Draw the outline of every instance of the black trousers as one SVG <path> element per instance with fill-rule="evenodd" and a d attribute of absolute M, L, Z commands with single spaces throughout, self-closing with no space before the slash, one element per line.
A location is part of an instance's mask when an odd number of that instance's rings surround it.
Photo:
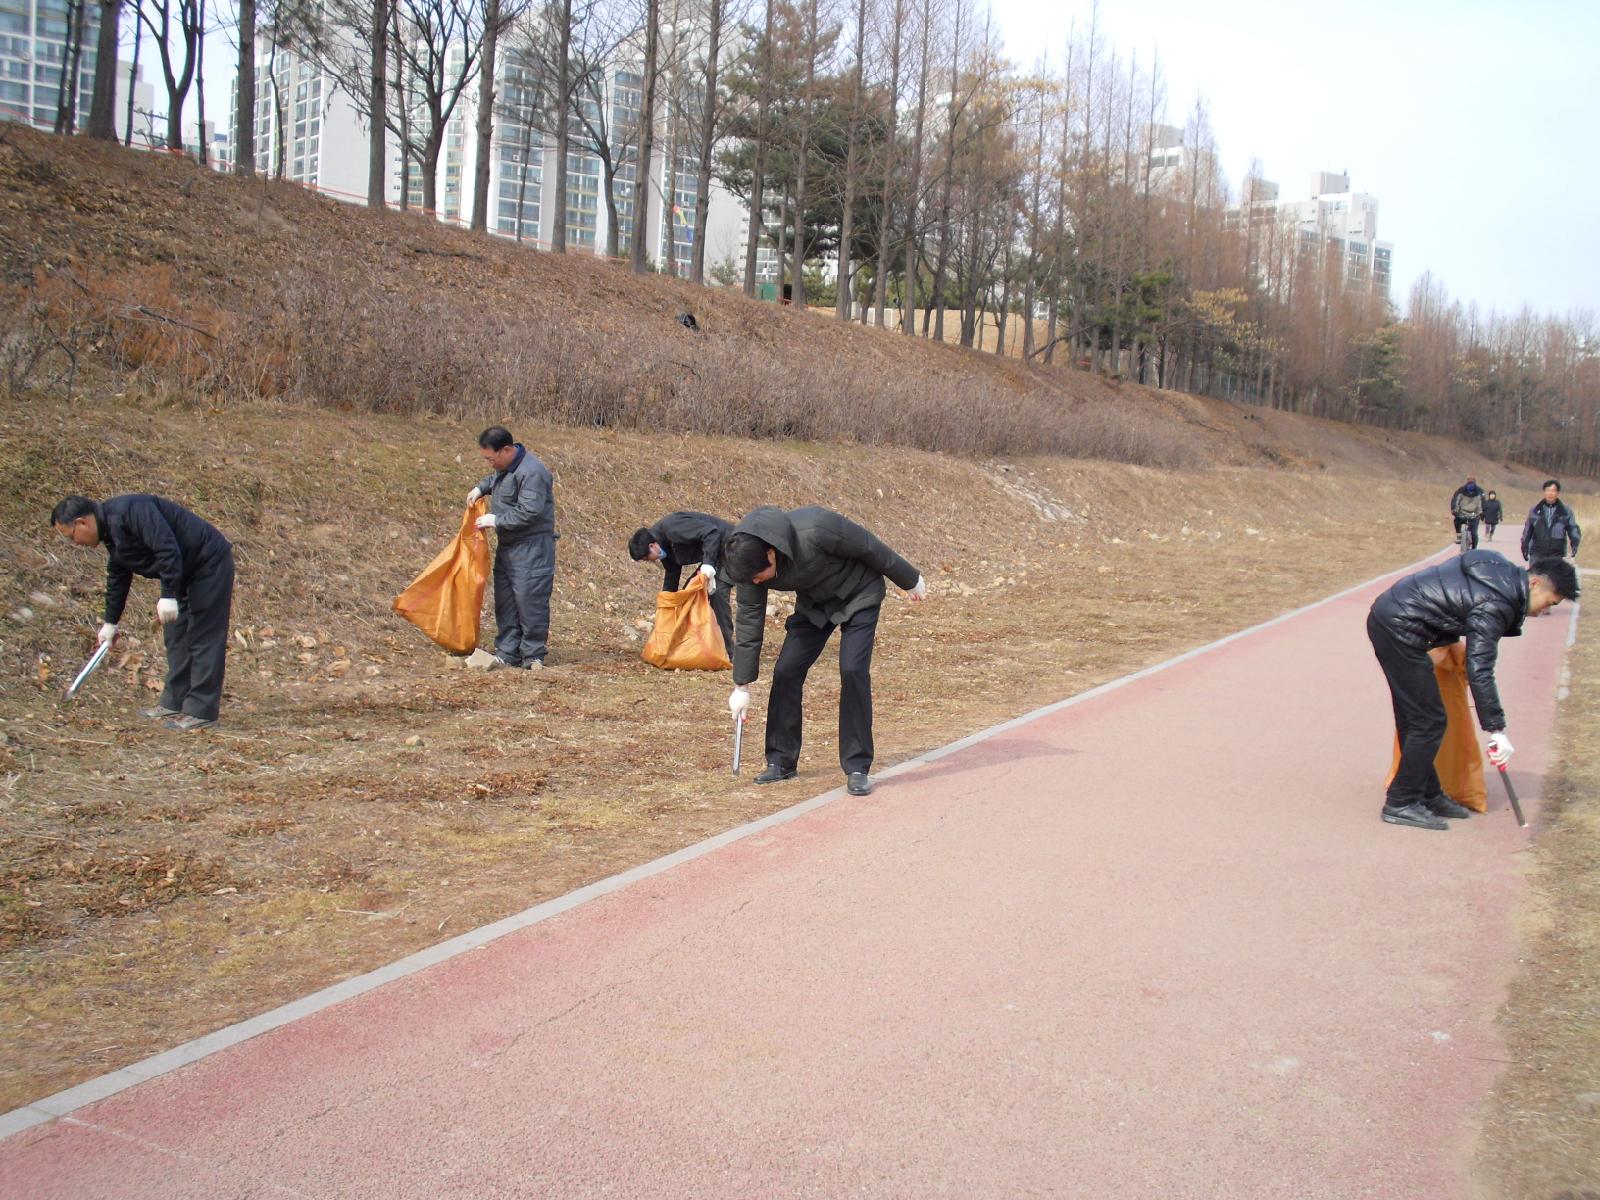
<path fill-rule="evenodd" d="M 1376 656 L 1389 685 L 1402 759 L 1386 795 L 1386 804 L 1399 807 L 1441 794 L 1442 788 L 1434 765 L 1448 722 L 1430 654 L 1398 641 L 1375 608 L 1368 616 L 1367 631 Z"/>
<path fill-rule="evenodd" d="M 168 661 L 167 681 L 159 702 L 162 707 L 205 720 L 217 720 L 220 711 L 235 571 L 232 549 L 203 566 L 188 580 L 185 592 L 179 596 L 179 618 L 162 626 Z"/>
<path fill-rule="evenodd" d="M 1476 549 L 1479 544 L 1479 518 L 1455 517 L 1454 522 L 1454 527 L 1458 538 L 1461 529 L 1464 524 L 1470 526 L 1471 534 L 1471 548 Z"/>
<path fill-rule="evenodd" d="M 793 770 L 797 765 L 802 742 L 802 698 L 807 675 L 834 631 L 832 623 L 819 628 L 798 613 L 790 616 L 786 624 L 786 637 L 775 666 L 769 699 L 766 732 L 766 762 Z M 840 765 L 846 773 L 869 772 L 874 756 L 870 667 L 880 609 L 875 606 L 858 612 L 841 625 L 839 733 Z"/>

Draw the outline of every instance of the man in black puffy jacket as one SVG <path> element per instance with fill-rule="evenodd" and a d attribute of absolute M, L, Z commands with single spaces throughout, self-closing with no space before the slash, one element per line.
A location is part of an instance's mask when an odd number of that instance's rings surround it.
<path fill-rule="evenodd" d="M 134 575 L 160 580 L 161 592 L 155 615 L 162 628 L 168 657 L 166 686 L 155 706 L 140 711 L 146 717 L 165 720 L 167 727 L 186 732 L 214 725 L 219 717 L 234 579 L 233 546 L 215 527 L 171 500 L 148 494 L 116 496 L 101 503 L 79 496 L 68 496 L 55 506 L 51 519 L 57 531 L 80 547 L 104 546 L 108 553 L 104 616 L 98 639 L 102 644 L 116 639 Z"/>
<path fill-rule="evenodd" d="M 1524 620 L 1578 595 L 1577 575 L 1571 564 L 1560 559 L 1538 559 L 1525 571 L 1494 551 L 1473 550 L 1398 581 L 1374 601 L 1367 622 L 1368 635 L 1389 684 L 1401 750 L 1401 763 L 1389 787 L 1381 815 L 1385 822 L 1435 830 L 1447 829 L 1444 817 L 1465 818 L 1469 811 L 1444 795 L 1433 764 L 1448 725 L 1429 650 L 1466 639 L 1466 668 L 1480 726 L 1489 733 L 1488 754 L 1495 766 L 1503 766 L 1512 753 L 1494 674 L 1500 638 L 1520 635 Z"/>
<path fill-rule="evenodd" d="M 766 767 L 754 782 L 765 784 L 795 778 L 801 745 L 803 692 L 807 674 L 836 627 L 841 630 L 839 739 L 840 759 L 850 795 L 868 795 L 872 789 L 869 773 L 874 754 L 870 666 L 886 577 L 917 601 L 925 600 L 928 588 L 917 569 L 868 530 L 826 507 L 803 507 L 788 512 L 771 506 L 755 509 L 739 523 L 724 545 L 724 571 L 739 586 L 736 643 L 732 655 L 735 687 L 728 704 L 735 719 L 742 721 L 750 703 L 748 685 L 758 677 L 769 588 L 795 592 L 795 610 L 786 623 L 786 637 L 774 669 L 766 725 Z"/>

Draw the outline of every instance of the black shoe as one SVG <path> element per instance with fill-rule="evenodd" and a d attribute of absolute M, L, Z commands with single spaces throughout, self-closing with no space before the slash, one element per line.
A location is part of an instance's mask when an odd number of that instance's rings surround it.
<path fill-rule="evenodd" d="M 1458 803 L 1443 792 L 1435 796 L 1424 799 L 1421 803 L 1429 812 L 1436 816 L 1451 819 L 1465 819 L 1471 817 L 1471 811 Z"/>
<path fill-rule="evenodd" d="M 756 784 L 768 784 L 796 778 L 797 772 L 795 768 L 786 768 L 778 764 L 768 764 L 768 766 L 753 779 Z"/>
<path fill-rule="evenodd" d="M 853 796 L 863 796 L 870 795 L 874 789 L 874 785 L 866 772 L 852 772 L 847 775 L 846 791 Z"/>
<path fill-rule="evenodd" d="M 1382 818 L 1384 822 L 1424 829 L 1442 831 L 1448 829 L 1447 823 L 1441 818 L 1435 815 L 1420 801 L 1397 807 L 1385 804 L 1382 810 Z"/>

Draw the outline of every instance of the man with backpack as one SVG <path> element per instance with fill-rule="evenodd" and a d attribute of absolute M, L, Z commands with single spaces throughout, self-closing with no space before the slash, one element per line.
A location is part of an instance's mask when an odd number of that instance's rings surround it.
<path fill-rule="evenodd" d="M 1558 480 L 1550 479 L 1543 486 L 1543 499 L 1531 509 L 1524 526 L 1521 539 L 1521 552 L 1526 562 L 1545 557 L 1567 557 L 1570 543 L 1570 557 L 1576 556 L 1581 536 L 1581 530 L 1571 510 L 1560 498 L 1561 486 Z"/>
<path fill-rule="evenodd" d="M 1478 524 L 1483 515 L 1484 493 L 1479 487 L 1474 476 L 1469 475 L 1465 483 L 1452 494 L 1451 509 L 1457 538 L 1464 525 L 1469 527 L 1471 549 L 1478 548 Z"/>
<path fill-rule="evenodd" d="M 1380 811 L 1384 822 L 1437 831 L 1447 829 L 1445 818 L 1467 818 L 1470 812 L 1443 793 L 1434 763 L 1449 724 L 1429 651 L 1465 639 L 1466 669 L 1479 724 L 1489 735 L 1487 755 L 1500 768 L 1513 753 L 1494 675 L 1500 639 L 1520 635 L 1525 618 L 1542 614 L 1563 600 L 1576 600 L 1579 590 L 1575 568 L 1561 558 L 1538 558 L 1525 570 L 1493 551 L 1468 551 L 1396 582 L 1373 602 L 1367 622 L 1368 635 L 1390 689 L 1402 757 Z"/>

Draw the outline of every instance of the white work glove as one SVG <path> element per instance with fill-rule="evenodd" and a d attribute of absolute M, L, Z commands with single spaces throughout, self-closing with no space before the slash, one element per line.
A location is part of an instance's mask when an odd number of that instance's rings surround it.
<path fill-rule="evenodd" d="M 163 598 L 157 602 L 156 613 L 158 622 L 162 624 L 170 623 L 179 618 L 179 605 L 177 599 Z"/>
<path fill-rule="evenodd" d="M 475 503 L 482 495 L 481 489 L 475 486 L 469 491 L 466 501 L 469 506 Z"/>
<path fill-rule="evenodd" d="M 1487 749 L 1487 755 L 1494 766 L 1500 769 L 1504 769 L 1514 751 L 1514 747 L 1504 731 L 1500 731 L 1491 734 L 1488 740 Z"/>
<path fill-rule="evenodd" d="M 105 644 L 114 641 L 118 634 L 118 625 L 114 623 L 103 623 L 100 627 L 97 638 L 97 644 Z"/>
<path fill-rule="evenodd" d="M 750 705 L 750 695 L 747 687 L 739 686 L 734 689 L 729 698 L 728 703 L 731 714 L 735 720 L 744 721 Z"/>
<path fill-rule="evenodd" d="M 479 529 L 488 529 L 496 527 L 496 516 L 491 513 L 476 518 L 475 527 Z"/>
<path fill-rule="evenodd" d="M 714 594 L 716 587 L 716 570 L 711 564 L 702 564 L 699 568 L 699 573 L 706 578 L 706 590 L 708 595 Z"/>
<path fill-rule="evenodd" d="M 920 574 L 917 580 L 913 587 L 907 591 L 908 598 L 914 602 L 920 602 L 926 600 L 928 593 L 928 588 L 925 580 Z"/>

